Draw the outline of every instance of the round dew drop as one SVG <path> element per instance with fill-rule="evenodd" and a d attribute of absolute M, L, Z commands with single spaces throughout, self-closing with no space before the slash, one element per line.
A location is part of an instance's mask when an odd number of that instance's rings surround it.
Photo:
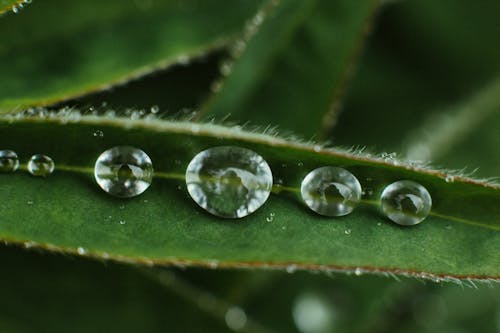
<path fill-rule="evenodd" d="M 321 215 L 328 216 L 342 216 L 351 213 L 360 201 L 362 190 L 360 183 L 354 175 L 348 171 L 344 169 L 336 167 L 327 166 L 318 168 L 310 172 L 304 179 L 301 186 L 301 194 L 304 201 L 310 209 Z"/>
<path fill-rule="evenodd" d="M 35 176 L 45 177 L 53 173 L 55 166 L 54 162 L 49 156 L 40 154 L 36 154 L 31 157 L 29 161 L 27 166 L 29 173 Z"/>
<path fill-rule="evenodd" d="M 127 198 L 133 197 L 141 194 L 152 184 L 153 172 L 152 162 L 149 156 L 143 150 L 128 146 L 117 146 L 103 152 L 98 158 L 95 164 L 94 175 L 97 183 L 104 191 L 116 197 Z"/>
<path fill-rule="evenodd" d="M 0 172 L 16 172 L 19 166 L 19 160 L 18 156 L 14 151 L 10 150 L 0 150 Z"/>
<path fill-rule="evenodd" d="M 229 146 L 220 146 L 205 150 L 196 155 L 189 164 L 186 171 L 186 183 L 189 194 L 198 205 L 212 214 L 223 218 L 242 218 L 254 212 L 264 204 L 270 195 L 273 179 L 271 169 L 265 160 L 255 152 L 244 148 Z"/>
<path fill-rule="evenodd" d="M 383 213 L 391 220 L 396 223 L 405 226 L 415 225 L 422 222 L 429 214 L 432 204 L 432 200 L 430 195 L 426 188 L 415 182 L 407 180 L 403 180 L 392 183 L 385 188 L 381 196 L 381 204 Z"/>

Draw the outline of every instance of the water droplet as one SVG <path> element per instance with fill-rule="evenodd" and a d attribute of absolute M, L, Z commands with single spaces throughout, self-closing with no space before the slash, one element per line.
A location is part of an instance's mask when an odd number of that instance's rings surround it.
<path fill-rule="evenodd" d="M 28 200 L 27 203 L 29 205 L 33 205 L 34 203 L 34 201 L 30 200 Z"/>
<path fill-rule="evenodd" d="M 352 231 L 350 230 L 352 229 L 345 229 L 344 232 L 346 235 L 350 235 Z"/>
<path fill-rule="evenodd" d="M 37 176 L 45 177 L 49 175 L 54 171 L 55 167 L 54 161 L 48 156 L 40 154 L 36 154 L 31 157 L 28 163 L 28 170 L 32 175 Z"/>
<path fill-rule="evenodd" d="M 272 186 L 272 173 L 266 161 L 258 154 L 250 150 L 238 147 L 226 146 L 221 146 L 205 150 L 195 156 L 189 164 L 186 171 L 186 183 L 189 194 L 198 205 L 214 215 L 227 218 L 242 218 L 254 212 L 265 203 L 269 196 Z"/>
<path fill-rule="evenodd" d="M 78 247 L 77 249 L 77 253 L 81 255 L 87 254 L 86 253 L 86 249 L 82 247 Z"/>
<path fill-rule="evenodd" d="M 407 180 L 403 180 L 392 183 L 385 188 L 381 196 L 381 203 L 383 212 L 389 219 L 398 224 L 406 226 L 414 225 L 420 223 L 427 217 L 432 205 L 431 197 L 428 191 L 421 185 L 415 182 Z"/>
<path fill-rule="evenodd" d="M 303 167 L 303 162 L 301 161 L 300 160 L 297 164 L 298 167 Z"/>
<path fill-rule="evenodd" d="M 323 296 L 309 292 L 301 294 L 297 297 L 293 304 L 292 311 L 293 320 L 299 331 L 303 333 L 315 333 L 330 332 L 334 331 L 334 326 L 337 315 L 336 309 L 330 301 Z"/>
<path fill-rule="evenodd" d="M 319 214 L 326 216 L 342 216 L 351 213 L 360 200 L 362 191 L 360 183 L 353 174 L 346 170 L 341 168 L 327 166 L 316 169 L 310 172 L 302 181 L 301 190 L 302 197 L 308 207 Z"/>
<path fill-rule="evenodd" d="M 160 110 L 159 106 L 157 105 L 155 105 L 150 108 L 151 113 L 156 114 L 158 114 Z"/>
<path fill-rule="evenodd" d="M 357 276 L 361 276 L 363 272 L 363 271 L 360 267 L 356 267 L 354 271 L 354 274 Z"/>
<path fill-rule="evenodd" d="M 456 178 L 452 175 L 448 175 L 445 177 L 445 181 L 448 183 L 453 183 L 455 179 Z"/>
<path fill-rule="evenodd" d="M 12 7 L 12 11 L 16 14 L 19 13 L 20 9 L 16 6 L 15 5 Z"/>
<path fill-rule="evenodd" d="M 97 130 L 93 132 L 93 136 L 95 137 L 102 138 L 104 137 L 104 132 L 101 130 Z"/>
<path fill-rule="evenodd" d="M 270 213 L 268 217 L 266 217 L 266 221 L 268 222 L 272 222 L 274 219 L 275 213 Z"/>
<path fill-rule="evenodd" d="M 94 175 L 99 186 L 106 192 L 117 197 L 127 198 L 136 196 L 142 193 L 151 185 L 153 174 L 153 169 L 150 157 L 143 150 L 128 146 L 118 146 L 103 152 L 98 158 L 95 164 Z"/>
<path fill-rule="evenodd" d="M 18 169 L 19 165 L 19 160 L 18 156 L 14 151 L 10 150 L 1 150 L 0 153 L 0 172 L 14 172 Z"/>
<path fill-rule="evenodd" d="M 228 308 L 225 314 L 225 321 L 228 327 L 232 330 L 237 331 L 242 329 L 245 327 L 247 320 L 247 316 L 244 310 L 239 307 L 235 306 L 231 306 L 233 307 Z"/>
<path fill-rule="evenodd" d="M 381 226 L 382 224 L 383 223 L 379 222 L 378 221 L 377 226 Z"/>
<path fill-rule="evenodd" d="M 293 264 L 292 265 L 288 265 L 286 268 L 286 272 L 290 274 L 296 272 L 297 268 L 297 266 Z"/>
<path fill-rule="evenodd" d="M 126 221 L 124 220 L 120 220 L 119 223 L 121 225 L 125 225 L 126 223 Z"/>

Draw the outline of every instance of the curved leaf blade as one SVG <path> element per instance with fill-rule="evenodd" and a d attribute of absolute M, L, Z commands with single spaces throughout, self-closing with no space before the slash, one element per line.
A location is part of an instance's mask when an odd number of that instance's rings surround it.
<path fill-rule="evenodd" d="M 239 121 L 250 121 L 255 124 L 262 125 L 276 124 L 285 129 L 307 136 L 317 134 L 324 118 L 341 95 L 344 83 L 361 44 L 375 10 L 379 4 L 379 0 L 347 1 L 317 1 L 283 0 L 275 7 L 260 15 L 259 30 L 246 41 L 239 41 L 248 44 L 241 55 L 237 55 L 232 70 L 221 86 L 220 91 L 213 96 L 201 110 L 207 115 L 222 118 L 230 114 L 232 119 Z"/>
<path fill-rule="evenodd" d="M 4 118 L 0 124 L 3 146 L 18 152 L 25 160 L 33 153 L 46 153 L 56 160 L 56 173 L 45 179 L 36 179 L 24 173 L 1 175 L 0 206 L 2 217 L 0 221 L 0 238 L 14 242 L 25 242 L 45 248 L 133 262 L 238 267 L 281 267 L 312 269 L 397 273 L 428 277 L 499 279 L 500 187 L 458 177 L 451 183 L 446 182 L 446 173 L 390 163 L 364 156 L 292 142 L 272 136 L 219 126 L 154 120 L 135 120 L 84 116 L 77 121 L 64 124 L 58 118 Z M 211 216 L 197 207 L 184 190 L 184 171 L 191 158 L 201 150 L 215 145 L 235 145 L 249 148 L 261 154 L 270 164 L 276 180 L 283 180 L 284 190 L 271 197 L 264 207 L 252 215 L 237 221 L 229 221 Z M 343 218 L 329 219 L 317 216 L 304 207 L 297 193 L 302 177 L 312 169 L 324 165 L 344 166 L 356 175 L 364 187 L 373 189 L 374 195 L 365 197 L 364 203 L 353 213 Z M 156 175 L 153 186 L 140 197 L 129 200 L 118 200 L 101 191 L 93 180 L 93 163 L 100 153 L 111 146 L 124 144 L 140 147 L 150 155 L 154 163 Z M 377 196 L 385 185 L 400 179 L 413 179 L 429 189 L 434 201 L 433 214 L 423 224 L 410 228 L 399 227 L 387 221 L 377 209 Z M 96 137 L 92 133 L 98 129 L 104 132 L 104 138 Z M 273 223 L 265 222 L 270 213 L 274 213 Z"/>
<path fill-rule="evenodd" d="M 35 105 L 45 105 L 72 98 L 91 92 L 108 88 L 113 85 L 123 83 L 174 63 L 189 61 L 190 57 L 197 56 L 224 45 L 240 31 L 243 22 L 257 10 L 258 2 L 246 0 L 228 3 L 220 0 L 204 1 L 190 0 L 149 2 L 139 6 L 142 2 L 128 1 L 118 1 L 104 2 L 95 0 L 76 2 L 54 0 L 34 1 L 31 10 L 18 17 L 10 16 L 0 20 L 0 78 L 0 112 Z"/>

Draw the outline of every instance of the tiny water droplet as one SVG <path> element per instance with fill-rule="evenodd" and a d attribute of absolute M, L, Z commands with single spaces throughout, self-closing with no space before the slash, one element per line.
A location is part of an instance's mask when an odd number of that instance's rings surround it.
<path fill-rule="evenodd" d="M 297 266 L 292 264 L 293 265 L 288 265 L 286 268 L 286 272 L 292 274 L 290 273 L 294 273 L 297 269 Z"/>
<path fill-rule="evenodd" d="M 12 10 L 15 14 L 19 13 L 20 10 L 15 4 L 12 8 Z"/>
<path fill-rule="evenodd" d="M 159 106 L 157 105 L 153 105 L 150 109 L 151 113 L 156 114 L 158 114 L 160 110 Z"/>
<path fill-rule="evenodd" d="M 29 173 L 34 176 L 38 176 L 45 177 L 53 173 L 55 166 L 54 162 L 49 156 L 41 154 L 36 154 L 31 157 L 29 161 L 27 166 Z"/>
<path fill-rule="evenodd" d="M 196 155 L 189 164 L 186 171 L 186 183 L 189 194 L 198 205 L 214 215 L 227 218 L 242 218 L 252 213 L 262 206 L 268 198 L 272 187 L 272 173 L 266 161 L 258 154 L 250 150 L 238 147 L 228 146 L 220 146 L 205 150 Z"/>
<path fill-rule="evenodd" d="M 350 230 L 352 229 L 345 229 L 344 232 L 346 235 L 350 235 L 352 231 Z"/>
<path fill-rule="evenodd" d="M 30 200 L 28 200 L 27 203 L 29 205 L 33 205 L 34 203 L 34 201 Z"/>
<path fill-rule="evenodd" d="M 19 160 L 18 156 L 14 151 L 10 150 L 1 150 L 0 153 L 0 172 L 14 172 L 18 170 L 19 164 Z"/>
<path fill-rule="evenodd" d="M 232 330 L 237 331 L 242 329 L 245 327 L 247 320 L 247 316 L 244 310 L 237 306 L 233 306 L 229 308 L 228 308 L 225 314 L 225 321 L 227 326 Z"/>
<path fill-rule="evenodd" d="M 151 184 L 153 175 L 153 169 L 151 160 L 145 152 L 139 149 L 128 146 L 118 146 L 103 152 L 98 158 L 95 164 L 94 174 L 97 184 L 106 192 L 116 197 L 129 198 L 142 194 Z"/>
<path fill-rule="evenodd" d="M 268 217 L 266 217 L 266 221 L 268 222 L 272 222 L 274 219 L 275 213 L 270 213 Z"/>
<path fill-rule="evenodd" d="M 357 277 L 358 276 L 362 275 L 363 272 L 361 268 L 360 267 L 356 267 L 354 273 Z"/>
<path fill-rule="evenodd" d="M 300 160 L 297 164 L 298 167 L 303 167 L 303 162 L 301 161 Z"/>
<path fill-rule="evenodd" d="M 125 225 L 126 223 L 126 221 L 124 220 L 120 220 L 119 223 L 121 225 Z"/>
<path fill-rule="evenodd" d="M 119 209 L 123 210 L 125 207 L 125 205 L 123 204 L 119 206 Z"/>
<path fill-rule="evenodd" d="M 383 223 L 379 222 L 378 221 L 377 226 L 381 226 L 382 224 Z"/>
<path fill-rule="evenodd" d="M 95 137 L 102 138 L 104 137 L 104 132 L 101 130 L 97 130 L 93 132 L 93 136 Z"/>
<path fill-rule="evenodd" d="M 415 225 L 423 221 L 429 213 L 432 205 L 432 200 L 430 195 L 426 188 L 415 182 L 407 180 L 401 180 L 393 183 L 386 187 L 381 196 L 381 203 L 383 212 L 389 219 L 398 224 L 405 226 Z"/>
<path fill-rule="evenodd" d="M 81 255 L 87 254 L 86 253 L 86 252 L 85 248 L 81 247 L 78 247 L 77 249 L 77 253 Z"/>
<path fill-rule="evenodd" d="M 360 183 L 355 176 L 345 169 L 327 166 L 312 170 L 304 179 L 301 186 L 301 194 L 304 201 L 310 209 L 324 216 L 342 216 L 351 213 L 360 200 L 362 191 Z"/>
<path fill-rule="evenodd" d="M 448 183 L 453 183 L 455 179 L 456 178 L 452 175 L 448 175 L 445 177 L 445 181 Z"/>
<path fill-rule="evenodd" d="M 144 203 L 148 203 L 149 201 L 146 199 L 143 200 Z"/>

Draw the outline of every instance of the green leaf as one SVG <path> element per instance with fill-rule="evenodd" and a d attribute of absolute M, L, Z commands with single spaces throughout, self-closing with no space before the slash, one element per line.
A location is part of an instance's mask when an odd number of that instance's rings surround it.
<path fill-rule="evenodd" d="M 14 242 L 29 242 L 39 247 L 133 262 L 165 264 L 176 263 L 191 265 L 218 265 L 226 267 L 281 267 L 328 270 L 349 270 L 406 274 L 427 277 L 499 279 L 498 265 L 500 218 L 500 191 L 498 186 L 455 176 L 454 182 L 446 182 L 447 174 L 361 155 L 284 140 L 272 135 L 249 133 L 237 128 L 155 120 L 134 120 L 75 115 L 60 119 L 54 116 L 27 118 L 16 116 L 1 119 L 2 146 L 17 151 L 24 162 L 32 154 L 44 152 L 56 160 L 56 172 L 46 179 L 33 178 L 22 172 L 1 176 L 0 207 L 2 218 L 0 222 L 0 238 Z M 269 162 L 276 180 L 284 183 L 259 211 L 239 221 L 230 221 L 214 217 L 197 207 L 184 190 L 184 174 L 186 166 L 194 155 L 206 148 L 221 145 L 232 145 L 246 147 L 259 153 Z M 334 165 L 347 168 L 356 175 L 367 192 L 362 205 L 347 217 L 333 219 L 323 218 L 306 209 L 297 193 L 302 179 L 310 170 L 325 165 Z M 130 200 L 118 200 L 101 191 L 93 181 L 93 163 L 101 152 L 115 145 L 134 145 L 151 155 L 156 172 L 153 186 L 141 196 Z M 430 191 L 433 199 L 433 210 L 426 222 L 414 227 L 401 227 L 388 222 L 378 210 L 378 195 L 385 185 L 400 179 L 411 179 L 422 184 Z M 104 132 L 103 138 L 92 135 L 97 129 Z M 272 212 L 274 217 L 272 222 L 265 222 Z"/>
<path fill-rule="evenodd" d="M 25 1 L 23 0 L 0 0 L 0 15 L 8 11 L 13 10 L 13 8 L 16 8 L 17 11 L 18 6 L 21 4 L 25 5 Z"/>
<path fill-rule="evenodd" d="M 251 35 L 235 44 L 236 62 L 223 65 L 223 72 L 233 67 L 231 73 L 223 83 L 220 91 L 204 106 L 203 111 L 208 115 L 222 118 L 230 114 L 236 121 L 250 121 L 255 124 L 266 126 L 270 124 L 308 136 L 315 134 L 321 126 L 325 116 L 341 95 L 347 75 L 378 4 L 379 0 L 347 1 L 316 1 L 284 0 L 275 8 L 269 8 L 255 17 L 256 24 L 250 31 L 258 29 L 254 36 Z M 241 48 L 245 48 L 240 57 Z"/>
<path fill-rule="evenodd" d="M 139 2 L 130 0 L 106 2 L 95 0 L 72 2 L 57 0 L 34 1 L 27 11 L 20 16 L 10 15 L 0 20 L 0 78 L 0 112 L 35 105 L 46 105 L 117 85 L 179 62 L 187 62 L 191 57 L 202 55 L 213 49 L 222 47 L 238 34 L 245 19 L 256 11 L 259 2 L 247 0 L 229 3 L 221 0 L 201 1 L 194 0 Z"/>
<path fill-rule="evenodd" d="M 431 115 L 436 115 L 479 91 L 497 76 L 500 71 L 500 49 L 497 45 L 500 32 L 498 17 L 500 10 L 500 2 L 493 0 L 483 1 L 480 6 L 470 2 L 438 2 L 432 0 L 400 1 L 384 6 L 377 20 L 377 25 L 360 62 L 358 70 L 352 80 L 336 126 L 327 138 L 339 145 L 367 146 L 374 149 L 404 153 L 407 143 L 404 139 L 418 127 L 423 126 Z M 461 168 L 465 165 L 457 164 L 451 167 Z"/>
<path fill-rule="evenodd" d="M 484 177 L 497 176 L 500 165 L 500 153 L 498 146 L 500 135 L 500 79 L 499 77 L 475 95 L 447 111 L 429 117 L 422 127 L 416 130 L 409 136 L 408 140 L 411 144 L 407 149 L 407 154 L 409 158 L 421 160 L 432 160 L 441 164 L 457 168 L 465 166 L 470 170 L 478 169 L 475 174 Z"/>

